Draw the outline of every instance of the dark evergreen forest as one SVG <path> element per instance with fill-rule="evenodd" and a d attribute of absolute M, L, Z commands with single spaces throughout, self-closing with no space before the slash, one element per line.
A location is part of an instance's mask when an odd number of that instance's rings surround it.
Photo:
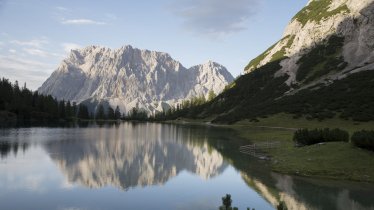
<path fill-rule="evenodd" d="M 78 105 L 69 101 L 59 101 L 51 96 L 50 95 L 46 96 L 39 94 L 36 90 L 35 92 L 28 89 L 25 84 L 21 88 L 17 81 L 13 84 L 7 79 L 3 78 L 0 81 L 0 119 L 7 120 L 43 120 L 41 121 L 58 120 L 62 119 L 66 120 L 78 118 L 81 119 L 90 119 L 90 115 L 86 106 L 82 104 Z"/>

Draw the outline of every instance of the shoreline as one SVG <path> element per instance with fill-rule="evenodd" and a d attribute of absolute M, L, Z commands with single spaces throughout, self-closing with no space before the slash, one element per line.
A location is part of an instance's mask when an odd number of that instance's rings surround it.
<path fill-rule="evenodd" d="M 312 145 L 299 148 L 295 147 L 292 139 L 294 131 L 301 128 L 341 128 L 347 130 L 351 134 L 355 131 L 366 129 L 374 128 L 374 122 L 360 123 L 335 119 L 320 122 L 291 119 L 283 115 L 279 116 L 273 116 L 262 119 L 258 122 L 241 121 L 234 124 L 215 124 L 210 122 L 210 119 L 193 119 L 181 118 L 176 120 L 158 121 L 142 121 L 120 120 L 84 120 L 62 121 L 60 120 L 54 121 L 56 127 L 63 123 L 71 123 L 80 124 L 95 123 L 99 124 L 124 122 L 145 123 L 159 123 L 185 125 L 210 126 L 233 129 L 236 133 L 237 137 L 246 141 L 250 144 L 259 144 L 271 141 L 278 141 L 282 144 L 279 148 L 263 151 L 269 158 L 267 161 L 271 167 L 271 171 L 282 174 L 303 177 L 338 180 L 374 183 L 374 165 L 370 164 L 374 162 L 374 152 L 369 151 L 354 147 L 350 143 L 342 142 L 331 142 L 320 145 Z M 39 125 L 42 126 L 47 122 L 31 121 L 27 123 L 23 122 L 20 124 L 31 126 Z M 0 126 L 0 128 L 13 127 L 11 122 L 10 126 Z M 297 129 L 295 125 L 301 125 Z"/>
<path fill-rule="evenodd" d="M 374 183 L 374 165 L 370 164 L 374 162 L 374 152 L 369 151 L 354 147 L 350 143 L 342 142 L 331 142 L 320 145 L 312 145 L 299 148 L 295 147 L 292 139 L 294 131 L 300 128 L 290 127 L 285 127 L 289 124 L 296 124 L 301 121 L 289 119 L 285 126 L 279 126 L 279 123 L 269 123 L 272 119 L 268 118 L 267 122 L 258 123 L 240 122 L 228 125 L 222 124 L 214 124 L 205 119 L 198 120 L 182 118 L 182 119 L 162 122 L 164 123 L 191 125 L 210 126 L 229 128 L 234 129 L 237 133 L 238 137 L 242 138 L 253 144 L 263 143 L 271 139 L 280 141 L 282 147 L 264 152 L 271 157 L 269 161 L 272 172 L 283 174 L 302 177 L 324 179 Z M 327 122 L 309 121 L 299 124 L 301 128 L 324 128 L 330 124 L 329 128 L 333 128 L 340 127 L 349 131 L 350 134 L 356 131 L 372 127 L 374 130 L 374 122 L 361 123 L 350 121 L 345 121 L 338 119 L 330 120 L 338 122 L 341 124 Z M 268 123 L 268 125 L 263 124 Z"/>

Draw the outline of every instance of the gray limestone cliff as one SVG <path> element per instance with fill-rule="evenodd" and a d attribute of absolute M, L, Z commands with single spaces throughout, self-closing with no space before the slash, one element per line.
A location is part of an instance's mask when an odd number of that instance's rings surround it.
<path fill-rule="evenodd" d="M 233 81 L 231 74 L 221 65 L 211 61 L 201 65 L 194 66 L 188 69 L 165 53 L 138 49 L 128 46 L 113 50 L 108 48 L 95 46 L 91 46 L 77 50 L 72 50 L 70 56 L 62 61 L 60 65 L 44 83 L 38 90 L 40 93 L 53 96 L 60 100 L 66 100 L 78 102 L 106 102 L 114 108 L 118 105 L 122 112 L 126 113 L 135 107 L 151 113 L 161 111 L 169 106 L 195 96 L 207 96 L 209 91 L 212 90 L 217 94 L 221 92 L 227 84 Z"/>

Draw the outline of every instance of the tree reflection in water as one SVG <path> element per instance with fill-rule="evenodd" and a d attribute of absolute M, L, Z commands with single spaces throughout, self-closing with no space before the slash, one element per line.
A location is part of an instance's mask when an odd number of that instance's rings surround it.
<path fill-rule="evenodd" d="M 19 149 L 22 149 L 22 152 L 25 153 L 25 152 L 28 148 L 29 147 L 28 143 L 21 142 L 23 143 L 16 142 L 4 141 L 0 141 L 0 154 L 1 160 L 9 156 L 12 152 L 14 156 L 17 156 Z"/>

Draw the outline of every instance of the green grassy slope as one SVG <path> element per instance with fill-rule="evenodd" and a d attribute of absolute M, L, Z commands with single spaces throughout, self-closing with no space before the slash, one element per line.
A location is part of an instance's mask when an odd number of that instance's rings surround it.
<path fill-rule="evenodd" d="M 349 12 L 349 11 L 348 7 L 344 4 L 332 10 L 329 10 L 329 6 L 331 5 L 332 1 L 333 0 L 315 0 L 305 7 L 299 12 L 295 15 L 294 19 L 298 20 L 303 26 L 309 21 L 319 22 L 325 18 L 333 16 L 340 13 L 345 13 Z"/>
<path fill-rule="evenodd" d="M 308 120 L 304 118 L 294 119 L 289 115 L 283 113 L 265 118 L 260 118 L 258 122 L 241 121 L 231 126 L 236 130 L 240 136 L 245 138 L 252 143 L 260 143 L 270 141 L 279 141 L 281 146 L 279 148 L 266 151 L 272 157 L 271 164 L 272 170 L 282 173 L 303 176 L 322 177 L 327 178 L 374 182 L 374 153 L 369 151 L 358 148 L 349 143 L 341 142 L 332 142 L 320 145 L 307 146 L 299 148 L 294 146 L 292 139 L 295 128 L 340 128 L 348 131 L 351 133 L 364 129 L 369 130 L 374 128 L 374 122 L 364 122 L 358 123 L 337 118 L 329 119 L 321 122 L 316 120 Z M 283 127 L 284 129 L 278 128 Z"/>

